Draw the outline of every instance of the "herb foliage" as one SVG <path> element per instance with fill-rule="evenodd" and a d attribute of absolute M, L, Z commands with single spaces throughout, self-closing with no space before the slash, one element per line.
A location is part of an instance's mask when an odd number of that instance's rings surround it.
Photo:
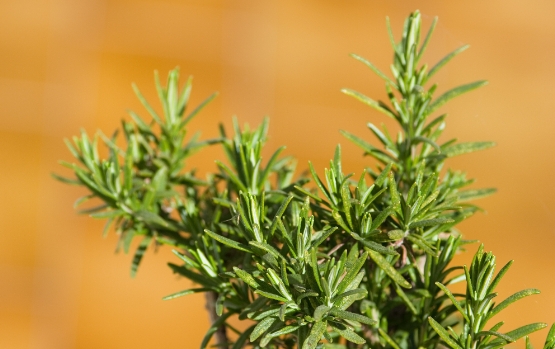
<path fill-rule="evenodd" d="M 205 348 L 215 333 L 218 345 L 223 348 L 347 348 L 408 348 L 498 349 L 548 325 L 539 322 L 508 331 L 502 330 L 503 322 L 490 324 L 491 318 L 519 299 L 539 293 L 536 289 L 523 290 L 496 304 L 496 287 L 513 262 L 509 262 L 495 275 L 496 257 L 479 246 L 470 266 L 453 266 L 452 258 L 467 243 L 455 227 L 480 209 L 469 201 L 492 194 L 495 189 L 467 189 L 472 182 L 463 172 L 447 169 L 440 175 L 447 158 L 489 148 L 493 142 L 461 142 L 440 140 L 447 114 L 437 113 L 447 101 L 486 84 L 485 80 L 463 84 L 436 97 L 437 85 L 429 81 L 441 68 L 469 46 L 455 50 L 433 66 L 419 65 L 436 25 L 435 19 L 426 35 L 421 38 L 421 17 L 417 10 L 406 19 L 401 40 L 396 41 L 388 22 L 387 28 L 394 54 L 390 77 L 362 56 L 351 55 L 384 80 L 389 100 L 380 102 L 348 88 L 342 91 L 397 122 L 400 130 L 394 138 L 386 127 L 368 123 L 368 128 L 382 146 L 377 147 L 347 131 L 341 133 L 379 163 L 375 168 L 365 168 L 357 179 L 342 170 L 340 145 L 322 179 L 310 163 L 310 176 L 294 178 L 296 160 L 281 155 L 281 147 L 265 162 L 262 157 L 269 124 L 267 119 L 253 130 L 234 121 L 231 135 L 221 126 L 218 139 L 204 140 L 188 136 L 188 123 L 215 95 L 188 113 L 192 81 L 190 77 L 180 90 L 178 69 L 171 71 L 164 86 L 156 73 L 154 77 L 163 112 L 160 116 L 136 87 L 132 86 L 149 115 L 147 120 L 133 111 L 121 127 L 126 147 L 116 145 L 117 131 L 111 138 L 99 133 L 90 138 L 85 131 L 66 144 L 78 163 L 61 163 L 75 172 L 74 180 L 55 175 L 58 180 L 86 187 L 90 194 L 76 201 L 76 207 L 93 198 L 102 204 L 79 212 L 107 220 L 105 234 L 113 225 L 120 238 L 117 246 L 128 253 L 133 240 L 140 239 L 130 271 L 134 276 L 147 249 L 156 244 L 174 247 L 175 258 L 168 266 L 199 286 L 166 296 L 165 300 L 200 292 L 206 293 L 214 321 L 200 347 Z M 189 156 L 207 146 L 222 146 L 227 160 L 216 162 L 219 171 L 200 179 L 188 165 Z M 245 332 L 236 331 L 227 321 L 233 315 L 252 324 Z M 451 293 L 449 285 L 465 281 L 466 294 Z M 551 328 L 544 349 L 555 349 L 555 327 Z M 107 158 L 99 157 L 99 142 L 109 149 Z M 233 340 L 229 333 L 238 332 Z"/>

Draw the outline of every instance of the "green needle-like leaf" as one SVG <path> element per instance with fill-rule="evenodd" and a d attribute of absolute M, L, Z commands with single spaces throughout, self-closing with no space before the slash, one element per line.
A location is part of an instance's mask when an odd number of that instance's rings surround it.
<path fill-rule="evenodd" d="M 463 45 L 452 52 L 450 53 L 442 59 L 435 65 L 430 70 L 428 73 L 428 78 L 432 77 L 434 74 L 452 59 L 459 54 L 463 52 L 471 46 L 468 45 Z"/>
<path fill-rule="evenodd" d="M 337 308 L 333 308 L 328 312 L 332 315 L 339 318 L 358 322 L 369 325 L 373 325 L 377 322 L 373 320 L 368 317 L 363 315 L 350 312 L 341 310 Z"/>
<path fill-rule="evenodd" d="M 190 289 L 181 291 L 164 297 L 163 300 L 168 300 L 180 297 L 187 295 L 196 293 L 212 291 L 208 288 L 196 288 L 194 289 Z"/>
<path fill-rule="evenodd" d="M 450 90 L 446 92 L 438 98 L 431 103 L 428 108 L 428 114 L 432 113 L 450 100 L 460 95 L 478 88 L 487 84 L 487 81 L 479 81 L 459 86 Z"/>
<path fill-rule="evenodd" d="M 259 337 L 271 327 L 277 319 L 278 318 L 272 317 L 267 317 L 265 318 L 259 322 L 253 330 L 250 336 L 250 341 L 252 342 L 256 341 Z"/>
<path fill-rule="evenodd" d="M 429 322 L 432 327 L 445 343 L 449 346 L 454 349 L 463 349 L 458 343 L 453 340 L 448 332 L 437 322 L 431 317 L 428 317 Z"/>
<path fill-rule="evenodd" d="M 215 240 L 232 248 L 246 252 L 252 253 L 251 249 L 248 246 L 227 238 L 213 232 L 205 228 L 204 232 L 208 235 Z"/>
<path fill-rule="evenodd" d="M 511 338 L 515 341 L 532 333 L 547 327 L 547 324 L 543 323 L 535 323 L 527 325 L 518 328 L 512 331 L 505 333 L 505 335 Z M 497 338 L 490 342 L 484 349 L 498 348 L 504 344 L 504 339 Z"/>
<path fill-rule="evenodd" d="M 312 327 L 309 335 L 304 342 L 302 346 L 302 349 L 315 349 L 324 333 L 326 330 L 327 326 L 327 322 L 325 321 L 320 321 L 322 322 L 318 322 L 314 323 Z"/>
<path fill-rule="evenodd" d="M 251 274 L 236 267 L 232 267 L 236 275 L 247 284 L 254 289 L 256 289 L 260 286 L 256 280 Z"/>
<path fill-rule="evenodd" d="M 466 321 L 470 322 L 470 321 L 465 311 L 462 307 L 460 303 L 456 300 L 454 296 L 447 287 L 439 282 L 434 283 L 446 294 L 453 304 L 465 319 Z"/>
<path fill-rule="evenodd" d="M 443 154 L 449 157 L 451 157 L 459 155 L 473 152 L 488 149 L 496 145 L 496 142 L 470 142 L 466 143 L 458 143 L 450 146 L 443 149 Z"/>
<path fill-rule="evenodd" d="M 458 195 L 459 202 L 463 202 L 482 198 L 487 197 L 493 194 L 498 190 L 494 188 L 486 188 L 484 189 L 480 189 L 464 190 L 459 192 Z"/>
<path fill-rule="evenodd" d="M 494 316 L 507 307 L 511 304 L 519 300 L 528 296 L 536 294 L 540 294 L 540 291 L 537 289 L 527 289 L 518 292 L 512 295 L 500 303 L 491 310 L 488 315 L 488 319 Z"/>
<path fill-rule="evenodd" d="M 371 69 L 377 75 L 381 78 L 383 79 L 396 89 L 397 85 L 388 77 L 382 72 L 373 64 L 371 62 L 360 56 L 355 54 L 351 54 L 351 57 L 361 62 Z"/>
<path fill-rule="evenodd" d="M 381 269 L 395 282 L 401 286 L 408 289 L 412 288 L 412 285 L 392 266 L 382 255 L 377 252 L 368 249 L 368 254 Z"/>
<path fill-rule="evenodd" d="M 454 220 L 450 218 L 445 218 L 441 217 L 443 218 L 437 218 L 424 220 L 410 223 L 408 228 L 415 229 L 413 228 L 432 226 L 436 225 L 440 225 L 454 222 Z"/>
<path fill-rule="evenodd" d="M 352 97 L 373 108 L 394 119 L 395 120 L 397 120 L 397 116 L 387 109 L 385 108 L 379 103 L 366 96 L 359 92 L 349 89 L 342 89 L 341 91 L 345 94 Z"/>
<path fill-rule="evenodd" d="M 149 245 L 151 241 L 151 237 L 150 236 L 146 236 L 141 242 L 133 258 L 131 269 L 131 277 L 135 277 L 140 263 L 141 262 L 145 252 Z"/>
<path fill-rule="evenodd" d="M 340 335 L 348 341 L 352 342 L 356 344 L 365 344 L 366 340 L 362 337 L 357 334 L 352 330 L 350 328 L 342 329 L 338 327 L 334 326 L 333 325 L 334 330 L 340 334 L 338 335 Z"/>

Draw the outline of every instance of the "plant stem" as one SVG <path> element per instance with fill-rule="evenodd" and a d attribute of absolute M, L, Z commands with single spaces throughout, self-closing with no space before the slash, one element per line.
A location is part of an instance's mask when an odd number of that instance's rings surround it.
<path fill-rule="evenodd" d="M 218 296 L 215 292 L 209 291 L 205 293 L 206 303 L 205 307 L 209 314 L 210 319 L 210 323 L 213 324 L 217 321 L 219 317 L 216 313 L 215 305 Z M 228 339 L 227 336 L 226 327 L 224 323 L 223 325 L 218 328 L 215 333 L 216 342 L 216 346 L 220 348 L 227 348 Z"/>

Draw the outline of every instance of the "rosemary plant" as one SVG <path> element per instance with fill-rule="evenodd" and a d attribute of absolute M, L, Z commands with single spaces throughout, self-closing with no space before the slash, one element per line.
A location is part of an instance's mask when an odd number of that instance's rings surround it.
<path fill-rule="evenodd" d="M 268 130 L 268 119 L 253 130 L 234 121 L 231 135 L 221 126 L 219 138 L 201 141 L 195 136 L 187 137 L 188 123 L 215 95 L 187 114 L 192 78 L 179 89 L 179 70 L 172 70 L 164 87 L 156 73 L 155 82 L 164 115 L 159 115 L 135 86 L 135 92 L 149 114 L 148 120 L 130 111 L 130 121 L 121 122 L 125 147 L 116 145 L 117 132 L 110 138 L 99 132 L 92 138 L 84 132 L 66 144 L 78 163 L 61 163 L 75 172 L 76 179 L 55 178 L 84 187 L 91 193 L 77 201 L 77 205 L 94 198 L 102 205 L 80 211 L 96 218 L 107 219 L 105 233 L 112 224 L 120 238 L 118 246 L 127 252 L 133 239 L 140 239 L 130 271 L 134 276 L 146 250 L 153 245 L 170 245 L 176 254 L 170 268 L 199 286 L 164 297 L 170 299 L 200 292 L 206 293 L 212 324 L 200 346 L 205 349 L 213 336 L 221 348 L 388 348 L 401 349 L 450 347 L 454 349 L 498 349 L 548 325 L 539 322 L 508 331 L 502 330 L 503 322 L 490 325 L 489 320 L 517 300 L 540 292 L 535 289 L 523 290 L 495 304 L 495 290 L 512 261 L 495 274 L 495 256 L 479 247 L 470 266 L 453 266 L 452 258 L 467 243 L 455 226 L 479 209 L 469 201 L 494 193 L 494 189 L 467 189 L 473 181 L 462 172 L 443 168 L 447 158 L 492 147 L 492 142 L 459 143 L 455 140 L 440 141 L 447 114 L 436 113 L 448 100 L 486 84 L 485 80 L 467 83 L 435 97 L 436 85 L 429 81 L 441 68 L 469 46 L 453 51 L 431 68 L 419 64 L 435 28 L 435 19 L 422 41 L 421 18 L 417 10 L 406 19 L 401 40 L 397 42 L 387 23 L 394 56 L 390 78 L 366 59 L 352 55 L 384 80 L 389 101 L 376 101 L 350 88 L 342 91 L 396 121 L 400 128 L 394 138 L 386 128 L 369 123 L 368 128 L 381 144 L 380 148 L 346 131 L 341 132 L 378 163 L 377 167 L 363 169 L 358 180 L 342 171 L 340 145 L 322 179 L 310 163 L 310 178 L 294 178 L 296 160 L 281 156 L 281 147 L 265 162 L 261 157 Z M 228 159 L 216 162 L 219 171 L 199 179 L 186 162 L 193 153 L 207 146 L 222 146 Z M 245 332 L 236 331 L 227 320 L 233 315 L 252 324 Z M 466 294 L 451 293 L 449 285 L 465 281 Z M 544 349 L 555 349 L 555 327 L 551 327 Z M 101 159 L 97 148 L 100 141 L 109 149 L 109 156 Z"/>

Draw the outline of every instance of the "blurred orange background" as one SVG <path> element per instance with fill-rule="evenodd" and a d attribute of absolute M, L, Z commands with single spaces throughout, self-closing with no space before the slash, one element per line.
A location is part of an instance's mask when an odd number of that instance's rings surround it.
<path fill-rule="evenodd" d="M 320 170 L 326 166 L 337 143 L 342 143 L 346 170 L 358 173 L 372 162 L 338 133 L 341 128 L 372 140 L 364 124 L 384 122 L 384 117 L 338 91 L 347 86 L 377 98 L 385 96 L 381 79 L 347 55 L 355 51 L 386 71 L 392 56 L 385 28 L 385 17 L 389 15 L 397 38 L 405 16 L 419 7 L 426 29 L 437 14 L 440 20 L 425 60 L 433 64 L 445 54 L 465 43 L 472 48 L 454 60 L 436 78 L 440 91 L 471 81 L 487 78 L 491 84 L 442 107 L 450 114 L 443 140 L 456 136 L 462 141 L 494 140 L 499 145 L 494 149 L 450 160 L 449 167 L 467 170 L 470 177 L 479 178 L 476 187 L 498 187 L 499 193 L 479 202 L 488 214 L 478 214 L 460 227 L 467 238 L 479 239 L 498 256 L 498 265 L 515 258 L 516 262 L 499 288 L 501 298 L 529 286 L 541 289 L 543 294 L 523 300 L 505 311 L 506 330 L 532 321 L 555 322 L 555 184 L 555 118 L 555 1 L 314 1 L 42 0 L 5 0 L 0 3 L 0 164 L 0 348 L 197 348 L 208 326 L 202 294 L 162 302 L 162 296 L 190 287 L 189 283 L 172 275 L 165 263 L 176 260 L 167 248 L 146 255 L 136 278 L 129 278 L 131 255 L 113 255 L 117 236 L 101 237 L 103 222 L 75 214 L 72 204 L 84 191 L 55 182 L 49 175 L 53 171 L 65 173 L 57 160 L 72 160 L 61 139 L 77 134 L 82 126 L 91 133 L 99 129 L 111 134 L 129 107 L 145 115 L 129 86 L 134 80 L 151 101 L 156 99 L 152 72 L 157 68 L 162 74 L 179 65 L 183 75 L 195 75 L 192 104 L 196 105 L 215 90 L 221 95 L 192 122 L 190 130 L 202 130 L 205 139 L 216 135 L 218 123 L 230 124 L 232 114 L 256 126 L 266 114 L 271 116 L 269 151 L 287 144 L 287 153 L 298 157 L 301 170 L 310 158 Z M 213 160 L 223 155 L 214 147 L 188 165 L 207 171 L 214 170 Z M 544 343 L 545 332 L 532 337 L 536 348 Z M 458 263 L 470 263 L 470 253 L 459 256 Z"/>

